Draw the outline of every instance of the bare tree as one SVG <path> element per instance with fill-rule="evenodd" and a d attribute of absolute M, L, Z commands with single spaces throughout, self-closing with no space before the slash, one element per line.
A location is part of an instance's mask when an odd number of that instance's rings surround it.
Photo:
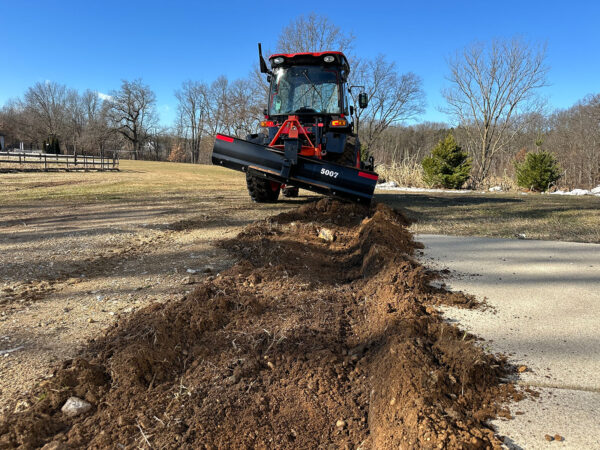
<path fill-rule="evenodd" d="M 69 105 L 76 101 L 77 92 L 64 85 L 50 81 L 45 82 L 37 82 L 25 92 L 22 108 L 24 113 L 25 124 L 23 124 L 27 129 L 31 139 L 39 143 L 48 138 L 62 139 L 68 135 L 69 125 Z"/>
<path fill-rule="evenodd" d="M 354 35 L 351 32 L 345 33 L 325 16 L 320 16 L 313 12 L 306 16 L 302 15 L 294 19 L 286 26 L 282 30 L 279 35 L 277 47 L 278 51 L 286 53 L 303 52 L 315 52 L 327 50 L 333 50 L 347 52 L 351 51 L 354 39 Z"/>
<path fill-rule="evenodd" d="M 551 126 L 544 140 L 544 146 L 555 153 L 564 171 L 562 182 L 571 187 L 592 188 L 600 184 L 600 94 L 593 96 L 588 96 L 569 109 L 555 112 L 550 119 Z"/>
<path fill-rule="evenodd" d="M 147 141 L 149 137 L 149 130 L 157 125 L 158 118 L 155 108 L 156 102 L 156 98 L 154 93 L 148 85 L 143 84 L 141 78 L 133 81 L 122 80 L 121 90 L 111 92 L 110 109 L 110 117 L 114 127 L 131 145 L 133 149 L 133 154 L 135 159 L 139 158 L 143 146 Z"/>
<path fill-rule="evenodd" d="M 472 155 L 475 168 L 473 180 L 476 184 L 481 182 L 488 174 L 495 156 L 507 148 L 511 141 L 527 123 L 526 119 L 533 112 L 540 111 L 543 105 L 537 93 L 538 89 L 546 85 L 546 76 L 549 68 L 545 65 L 545 46 L 534 46 L 516 38 L 511 40 L 494 40 L 488 45 L 477 43 L 470 45 L 448 61 L 450 87 L 442 91 L 447 103 L 446 112 L 455 120 L 458 125 L 464 127 L 469 141 L 467 145 Z"/>
<path fill-rule="evenodd" d="M 259 91 L 257 91 L 251 81 L 247 79 L 238 79 L 229 85 L 228 94 L 227 94 L 229 103 L 234 106 L 230 109 L 229 126 L 230 133 L 239 137 L 244 138 L 249 134 L 253 133 L 258 127 L 261 119 L 263 109 L 260 105 L 266 97 L 262 98 Z"/>
<path fill-rule="evenodd" d="M 397 71 L 394 62 L 388 62 L 382 54 L 371 60 L 360 61 L 351 75 L 353 84 L 364 86 L 369 98 L 369 107 L 363 110 L 359 109 L 356 112 L 356 126 L 363 144 L 369 149 L 375 144 L 380 136 L 389 126 L 415 118 L 424 111 L 425 98 L 420 77 L 411 72 L 400 75 Z M 356 96 L 358 91 L 354 90 L 351 95 Z M 363 121 L 363 129 L 359 128 Z"/>
<path fill-rule="evenodd" d="M 65 147 L 75 153 L 82 149 L 83 143 L 83 135 L 88 122 L 86 115 L 84 100 L 78 93 L 77 91 L 72 90 L 68 93 L 65 115 L 65 124 L 66 132 L 64 138 Z"/>
<path fill-rule="evenodd" d="M 182 88 L 174 93 L 178 101 L 178 111 L 179 115 L 177 127 L 179 131 L 180 136 L 185 139 L 189 144 L 192 163 L 198 163 L 200 155 L 201 142 L 204 136 L 209 116 L 208 89 L 206 84 L 202 82 L 187 81 L 182 84 Z"/>
<path fill-rule="evenodd" d="M 5 145 L 7 147 L 15 146 L 19 142 L 25 141 L 31 139 L 31 133 L 28 132 L 28 122 L 25 117 L 24 106 L 22 101 L 18 99 L 9 99 L 0 110 L 0 114 L 1 130 L 6 134 Z"/>
<path fill-rule="evenodd" d="M 82 135 L 82 147 L 89 153 L 103 154 L 108 145 L 116 146 L 115 133 L 109 121 L 109 112 L 111 108 L 111 101 L 103 101 L 99 96 L 98 92 L 90 90 L 86 90 L 81 96 L 81 108 L 83 112 L 85 126 Z"/>

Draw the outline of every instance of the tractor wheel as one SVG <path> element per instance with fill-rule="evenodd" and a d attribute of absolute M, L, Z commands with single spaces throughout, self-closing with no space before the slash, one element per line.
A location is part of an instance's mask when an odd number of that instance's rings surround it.
<path fill-rule="evenodd" d="M 297 187 L 292 186 L 290 187 L 285 187 L 282 191 L 283 196 L 287 198 L 294 198 L 298 197 L 299 193 L 299 188 Z"/>
<path fill-rule="evenodd" d="M 246 176 L 247 186 L 250 196 L 254 202 L 261 203 L 271 203 L 276 202 L 279 196 L 281 185 L 278 183 L 265 179 L 257 177 L 247 173 Z"/>
<path fill-rule="evenodd" d="M 336 163 L 345 166 L 352 167 L 356 167 L 356 160 L 357 142 L 358 140 L 356 136 L 348 135 L 345 144 L 343 153 L 338 156 L 334 161 Z"/>

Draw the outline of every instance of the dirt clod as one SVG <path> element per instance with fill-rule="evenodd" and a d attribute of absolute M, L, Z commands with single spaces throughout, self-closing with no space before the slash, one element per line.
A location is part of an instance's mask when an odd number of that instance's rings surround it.
<path fill-rule="evenodd" d="M 122 318 L 102 336 L 90 344 L 82 358 L 66 361 L 45 384 L 34 390 L 31 408 L 0 420 L 0 441 L 8 446 L 40 447 L 57 440 L 69 447 L 107 448 L 112 446 L 167 448 L 396 448 L 408 446 L 434 448 L 499 448 L 501 442 L 486 422 L 507 408 L 502 404 L 522 397 L 513 384 L 501 382 L 511 370 L 503 359 L 485 353 L 470 335 L 445 322 L 433 305 L 450 304 L 476 308 L 476 301 L 429 286 L 435 276 L 411 257 L 418 245 L 407 230 L 408 222 L 401 213 L 379 204 L 370 208 L 325 199 L 247 226 L 236 238 L 219 244 L 240 261 L 214 278 L 198 283 L 194 291 L 177 301 L 146 306 Z M 67 418 L 59 412 L 62 404 L 73 395 L 97 406 L 86 415 Z M 326 243 L 318 237 L 318 229 L 329 228 L 337 239 Z"/>

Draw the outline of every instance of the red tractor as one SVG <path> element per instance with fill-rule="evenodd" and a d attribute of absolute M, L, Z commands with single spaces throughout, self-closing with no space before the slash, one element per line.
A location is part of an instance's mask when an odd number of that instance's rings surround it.
<path fill-rule="evenodd" d="M 213 163 L 246 172 L 247 186 L 252 199 L 257 202 L 273 202 L 277 200 L 282 189 L 284 196 L 298 196 L 298 187 L 359 202 L 370 202 L 378 177 L 373 171 L 373 160 L 362 162 L 360 144 L 353 124 L 354 106 L 350 104 L 348 77 L 350 70 L 348 62 L 343 53 L 332 51 L 313 53 L 277 54 L 270 56 L 271 70 L 262 56 L 259 43 L 259 59 L 261 72 L 266 74 L 270 86 L 268 102 L 261 125 L 267 132 L 247 136 L 245 140 L 220 134 L 216 136 L 212 157 Z M 359 93 L 358 98 L 359 108 L 366 108 L 368 100 L 366 93 Z"/>

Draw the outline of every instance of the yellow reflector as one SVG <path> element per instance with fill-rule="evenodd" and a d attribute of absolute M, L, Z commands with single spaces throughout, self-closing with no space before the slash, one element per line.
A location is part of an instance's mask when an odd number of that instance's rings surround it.
<path fill-rule="evenodd" d="M 331 122 L 331 126 L 336 127 L 342 127 L 347 125 L 347 124 L 346 120 L 341 119 L 339 120 L 332 120 Z"/>

